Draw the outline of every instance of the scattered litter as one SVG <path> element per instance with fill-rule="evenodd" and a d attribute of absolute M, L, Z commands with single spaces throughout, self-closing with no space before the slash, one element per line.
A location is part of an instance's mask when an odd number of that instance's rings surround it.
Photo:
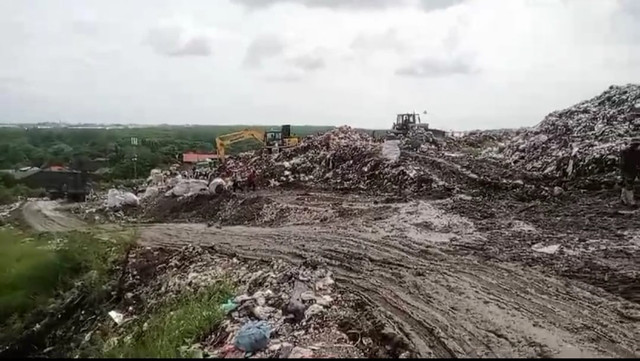
<path fill-rule="evenodd" d="M 331 296 L 325 295 L 320 297 L 315 298 L 317 304 L 318 304 L 325 307 L 330 305 L 333 300 L 333 299 Z"/>
<path fill-rule="evenodd" d="M 226 313 L 228 313 L 236 309 L 238 306 L 237 304 L 232 301 L 234 300 L 229 299 L 226 304 L 221 305 L 221 309 Z"/>
<path fill-rule="evenodd" d="M 239 296 L 237 296 L 234 300 L 235 303 L 239 304 L 252 299 L 252 297 L 245 294 Z"/>
<path fill-rule="evenodd" d="M 123 323 L 124 319 L 124 315 L 118 311 L 112 310 L 113 311 L 109 311 L 108 314 L 117 325 L 119 325 Z"/>
<path fill-rule="evenodd" d="M 287 358 L 312 358 L 313 356 L 313 351 L 310 350 L 305 348 L 299 347 L 294 347 L 289 354 Z"/>
<path fill-rule="evenodd" d="M 303 301 L 307 301 L 314 300 L 316 297 L 314 292 L 312 291 L 306 291 L 301 294 L 301 298 Z"/>
<path fill-rule="evenodd" d="M 558 250 L 560 247 L 560 245 L 558 245 L 542 246 L 541 244 L 537 244 L 533 246 L 532 245 L 532 250 L 536 251 L 537 252 L 548 254 L 555 254 Z"/>
<path fill-rule="evenodd" d="M 317 304 L 312 304 L 314 305 L 309 306 L 305 312 L 305 316 L 307 319 L 311 317 L 324 311 L 324 309 L 321 305 Z"/>
<path fill-rule="evenodd" d="M 317 282 L 316 282 L 315 286 L 316 290 L 322 290 L 334 284 L 334 281 L 328 274 L 325 278 Z"/>

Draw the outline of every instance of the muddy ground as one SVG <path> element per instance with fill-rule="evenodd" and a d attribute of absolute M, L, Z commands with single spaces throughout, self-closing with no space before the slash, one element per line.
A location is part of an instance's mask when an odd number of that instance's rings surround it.
<path fill-rule="evenodd" d="M 343 331 L 358 329 L 377 340 L 378 348 L 361 349 L 360 355 L 397 356 L 408 350 L 411 355 L 426 357 L 638 357 L 640 353 L 640 291 L 639 284 L 640 215 L 618 205 L 616 190 L 588 191 L 568 188 L 554 195 L 555 182 L 507 170 L 498 162 L 470 158 L 467 154 L 402 154 L 425 167 L 440 184 L 419 194 L 371 195 L 333 192 L 329 190 L 262 190 L 256 193 L 163 200 L 162 207 L 140 211 L 142 220 L 151 224 L 139 224 L 141 246 L 175 252 L 189 245 L 201 246 L 208 253 L 245 262 L 283 262 L 295 268 L 310 265 L 332 271 L 337 294 L 351 301 L 338 304 L 345 311 Z M 61 214 L 42 204 L 28 204 L 23 210 L 35 227 L 59 226 Z M 61 222 L 77 226 L 77 220 Z M 349 336 L 351 346 L 359 340 Z"/>

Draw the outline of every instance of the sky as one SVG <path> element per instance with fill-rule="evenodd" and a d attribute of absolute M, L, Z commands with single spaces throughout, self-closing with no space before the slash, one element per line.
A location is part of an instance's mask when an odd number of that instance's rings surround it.
<path fill-rule="evenodd" d="M 0 0 L 0 122 L 13 123 L 61 121 L 70 123 L 336 125 L 384 129 L 391 126 L 397 113 L 427 111 L 422 120 L 434 128 L 460 130 L 530 126 L 539 122 L 546 114 L 599 94 L 612 84 L 640 83 L 640 0 L 136 0 Z"/>

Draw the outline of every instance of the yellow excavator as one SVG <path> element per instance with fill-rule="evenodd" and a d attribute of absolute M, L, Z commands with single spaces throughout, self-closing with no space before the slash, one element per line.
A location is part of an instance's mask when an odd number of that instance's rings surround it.
<path fill-rule="evenodd" d="M 279 129 L 273 129 L 265 131 L 256 129 L 245 129 L 240 131 L 222 135 L 216 138 L 216 146 L 220 161 L 224 161 L 226 147 L 232 144 L 243 140 L 252 139 L 256 140 L 262 144 L 263 148 L 270 152 L 276 152 L 280 149 L 293 147 L 299 144 L 302 139 L 296 135 L 292 135 L 290 131 L 290 125 L 284 125 Z"/>

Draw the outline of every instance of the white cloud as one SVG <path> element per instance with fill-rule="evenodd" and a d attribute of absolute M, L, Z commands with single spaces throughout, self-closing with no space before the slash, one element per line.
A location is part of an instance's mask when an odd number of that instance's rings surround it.
<path fill-rule="evenodd" d="M 640 81 L 640 0 L 499 0 L 429 1 L 415 0 L 341 1 L 299 0 L 188 0 L 109 0 L 24 0 L 0 2 L 0 121 L 48 120 L 157 123 L 255 123 L 278 124 L 284 119 L 299 119 L 298 123 L 389 127 L 395 113 L 415 109 L 428 109 L 426 120 L 433 126 L 460 129 L 533 125 L 549 112 L 594 95 L 614 84 Z"/>
<path fill-rule="evenodd" d="M 305 54 L 291 59 L 291 63 L 296 67 L 307 72 L 314 71 L 321 69 L 325 67 L 325 61 L 321 56 L 312 54 Z"/>
<path fill-rule="evenodd" d="M 258 37 L 251 42 L 246 52 L 244 64 L 249 67 L 256 68 L 261 66 L 264 60 L 283 54 L 285 47 L 284 41 L 278 36 L 269 34 Z"/>
<path fill-rule="evenodd" d="M 451 59 L 433 58 L 423 58 L 415 61 L 408 65 L 402 66 L 396 70 L 396 74 L 401 76 L 418 77 L 440 77 L 449 75 L 464 74 L 470 74 L 478 71 L 467 59 L 460 57 Z"/>
<path fill-rule="evenodd" d="M 180 27 L 163 27 L 150 30 L 146 41 L 158 54 L 172 56 L 207 56 L 211 55 L 212 51 L 211 39 L 205 35 L 187 35 L 185 30 Z"/>
<path fill-rule="evenodd" d="M 357 10 L 387 9 L 393 7 L 401 7 L 413 5 L 417 5 L 422 9 L 426 11 L 430 11 L 443 9 L 460 4 L 466 0 L 230 0 L 233 2 L 251 8 L 263 9 L 278 4 L 295 4 L 313 8 L 327 8 L 334 9 Z"/>
<path fill-rule="evenodd" d="M 397 29 L 393 28 L 389 28 L 384 33 L 361 33 L 357 35 L 350 45 L 351 49 L 357 51 L 372 52 L 393 50 L 391 51 L 401 52 L 407 48 L 407 44 L 401 39 L 399 37 Z"/>

